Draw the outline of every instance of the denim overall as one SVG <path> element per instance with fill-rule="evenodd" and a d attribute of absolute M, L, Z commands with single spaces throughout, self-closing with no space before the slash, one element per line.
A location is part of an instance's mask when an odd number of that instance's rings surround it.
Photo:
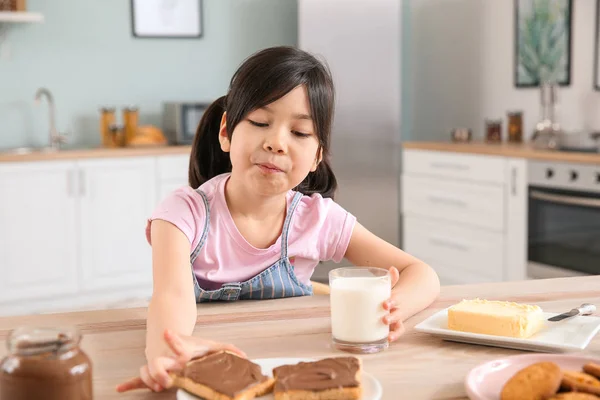
<path fill-rule="evenodd" d="M 271 266 L 249 280 L 241 282 L 224 283 L 220 289 L 214 290 L 204 290 L 199 285 L 193 269 L 193 264 L 199 253 L 206 242 L 210 224 L 210 213 L 208 200 L 204 192 L 197 189 L 203 200 L 206 210 L 206 219 L 202 235 L 198 244 L 191 254 L 190 259 L 194 283 L 196 303 L 218 301 L 251 300 L 270 299 L 309 295 L 313 293 L 312 286 L 308 286 L 299 281 L 294 272 L 294 268 L 288 258 L 288 235 L 293 214 L 302 196 L 301 192 L 296 192 L 286 216 L 282 232 L 281 249 L 281 258 Z"/>

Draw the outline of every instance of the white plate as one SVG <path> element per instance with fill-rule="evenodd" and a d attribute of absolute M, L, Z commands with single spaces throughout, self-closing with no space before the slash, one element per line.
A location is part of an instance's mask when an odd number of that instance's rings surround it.
<path fill-rule="evenodd" d="M 530 338 L 522 339 L 456 331 L 447 328 L 447 308 L 433 315 L 415 327 L 416 331 L 432 334 L 440 337 L 446 340 L 466 343 L 540 352 L 559 352 L 576 351 L 585 349 L 592 339 L 600 330 L 600 318 L 593 316 L 576 316 L 557 322 L 546 321 L 550 317 L 557 315 L 556 313 L 544 313 L 546 320 L 544 328 L 538 333 Z"/>
<path fill-rule="evenodd" d="M 289 364 L 296 364 L 300 362 L 307 362 L 316 361 L 316 359 L 290 358 L 272 358 L 268 359 L 259 359 L 251 360 L 261 366 L 263 374 L 268 376 L 272 376 L 272 370 L 276 367 Z M 361 400 L 380 400 L 382 396 L 382 388 L 378 380 L 371 375 L 363 371 L 362 376 L 363 395 L 362 395 Z M 177 390 L 177 400 L 198 400 L 199 398 L 181 389 Z M 257 400 L 274 400 L 272 393 L 264 396 L 255 398 Z"/>

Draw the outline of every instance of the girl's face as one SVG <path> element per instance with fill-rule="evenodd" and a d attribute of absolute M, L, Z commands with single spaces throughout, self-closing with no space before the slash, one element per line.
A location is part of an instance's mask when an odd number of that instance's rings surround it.
<path fill-rule="evenodd" d="M 232 168 L 232 178 L 263 195 L 275 195 L 284 193 L 300 184 L 311 171 L 315 171 L 321 159 L 317 134 L 310 113 L 310 108 L 306 88 L 300 85 L 281 98 L 262 108 L 251 111 L 235 128 L 229 141 L 227 135 L 225 114 L 222 119 L 219 137 L 222 150 L 230 153 Z"/>

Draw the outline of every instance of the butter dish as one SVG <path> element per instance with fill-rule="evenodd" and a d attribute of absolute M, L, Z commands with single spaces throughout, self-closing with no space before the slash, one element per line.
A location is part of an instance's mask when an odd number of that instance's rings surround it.
<path fill-rule="evenodd" d="M 487 334 L 466 332 L 448 329 L 448 308 L 439 311 L 414 327 L 417 332 L 432 334 L 444 340 L 457 342 L 538 352 L 560 352 L 579 351 L 585 349 L 593 338 L 600 330 L 600 317 L 579 315 L 557 322 L 551 322 L 547 321 L 559 313 L 543 312 L 544 323 L 537 333 L 527 338 L 521 338 L 491 335 Z"/>

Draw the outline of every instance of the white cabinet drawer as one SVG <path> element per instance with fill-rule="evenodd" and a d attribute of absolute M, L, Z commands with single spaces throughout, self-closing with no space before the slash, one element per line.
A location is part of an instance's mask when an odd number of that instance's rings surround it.
<path fill-rule="evenodd" d="M 403 220 L 404 226 L 404 250 L 413 255 L 429 263 L 435 260 L 443 260 L 446 265 L 456 268 L 457 272 L 461 270 L 487 277 L 500 282 L 503 278 L 504 252 L 504 240 L 502 234 L 479 229 L 468 228 L 432 219 L 405 216 Z"/>
<path fill-rule="evenodd" d="M 444 286 L 453 285 L 474 284 L 488 282 L 494 282 L 494 279 L 489 277 L 472 273 L 449 266 L 443 262 L 439 262 L 434 260 L 428 263 L 436 272 L 440 281 L 440 284 Z"/>
<path fill-rule="evenodd" d="M 160 181 L 171 180 L 182 181 L 184 185 L 188 180 L 188 174 L 190 154 L 183 154 L 181 155 L 177 155 L 159 156 L 157 161 L 158 171 L 158 178 Z"/>
<path fill-rule="evenodd" d="M 494 282 L 494 280 L 486 276 L 474 274 L 470 272 L 462 271 L 447 265 L 442 262 L 433 261 L 429 264 L 434 269 L 440 279 L 440 284 L 444 286 L 455 285 L 468 285 L 476 283 Z"/>
<path fill-rule="evenodd" d="M 459 223 L 500 231 L 504 229 L 504 186 L 487 185 L 465 182 L 450 181 L 437 178 L 423 177 L 417 177 L 403 174 L 401 191 L 402 199 L 402 210 L 404 214 L 411 214 L 438 218 L 449 221 L 455 221 Z"/>
<path fill-rule="evenodd" d="M 403 154 L 403 172 L 410 174 L 419 174 L 473 181 L 496 183 L 503 184 L 506 180 L 505 160 L 503 157 L 462 154 L 443 152 L 416 150 L 405 150 Z"/>

